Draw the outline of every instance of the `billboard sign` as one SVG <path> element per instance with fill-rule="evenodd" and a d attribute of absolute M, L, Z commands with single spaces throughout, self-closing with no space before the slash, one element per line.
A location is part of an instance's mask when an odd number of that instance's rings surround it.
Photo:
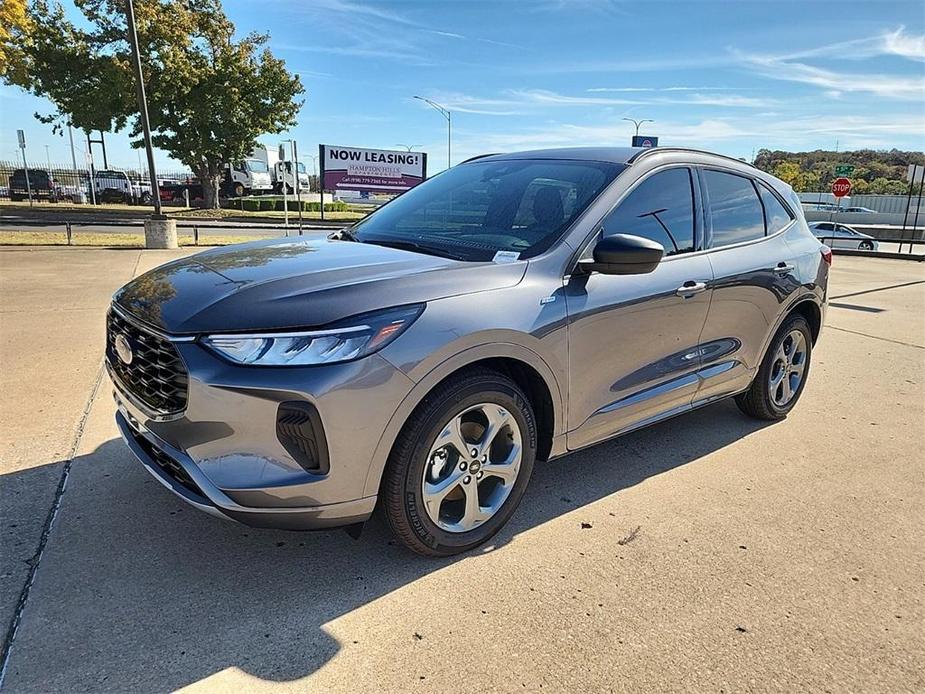
<path fill-rule="evenodd" d="M 650 148 L 658 146 L 658 137 L 637 135 L 632 138 L 632 146 L 635 147 Z"/>
<path fill-rule="evenodd" d="M 342 190 L 375 193 L 397 194 L 405 191 L 421 183 L 426 178 L 426 153 L 369 149 L 328 145 L 320 145 L 321 178 L 323 190 L 334 192 Z"/>

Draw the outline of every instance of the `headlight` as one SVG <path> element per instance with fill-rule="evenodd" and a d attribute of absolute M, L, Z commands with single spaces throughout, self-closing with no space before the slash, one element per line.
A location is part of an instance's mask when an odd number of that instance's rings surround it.
<path fill-rule="evenodd" d="M 346 361 L 367 356 L 384 347 L 406 330 L 423 311 L 424 304 L 384 310 L 358 316 L 333 324 L 325 328 L 311 331 L 247 334 L 210 335 L 201 339 L 204 345 L 226 358 L 237 363 L 262 366 L 315 365 Z"/>

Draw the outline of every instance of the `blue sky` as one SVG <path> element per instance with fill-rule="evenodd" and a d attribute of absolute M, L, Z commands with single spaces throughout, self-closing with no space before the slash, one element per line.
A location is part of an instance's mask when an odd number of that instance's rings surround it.
<path fill-rule="evenodd" d="M 302 77 L 306 92 L 297 127 L 290 133 L 261 138 L 268 146 L 293 136 L 304 154 L 316 153 L 318 142 L 390 149 L 400 142 L 428 152 L 431 172 L 446 166 L 446 124 L 440 115 L 412 98 L 416 93 L 442 103 L 454 112 L 453 163 L 480 153 L 554 146 L 628 144 L 633 128 L 623 117 L 655 119 L 641 132 L 659 136 L 662 144 L 695 146 L 745 158 L 761 147 L 792 150 L 873 147 L 925 150 L 925 6 L 922 2 L 733 0 L 710 2 L 590 0 L 476 0 L 445 2 L 414 0 L 225 0 L 226 11 L 241 33 L 253 30 L 270 33 L 272 50 Z M 48 103 L 6 86 L 0 88 L 0 160 L 15 156 L 15 128 L 27 130 L 30 157 L 44 162 L 46 144 L 53 163 L 70 161 L 68 142 L 30 116 L 35 111 L 49 112 Z M 112 134 L 106 140 L 112 164 L 135 167 L 140 159 L 123 134 Z M 159 166 L 181 168 L 161 152 Z"/>

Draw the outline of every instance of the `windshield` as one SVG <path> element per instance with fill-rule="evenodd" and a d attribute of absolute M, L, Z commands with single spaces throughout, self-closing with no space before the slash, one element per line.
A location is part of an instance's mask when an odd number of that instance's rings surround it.
<path fill-rule="evenodd" d="M 491 261 L 499 250 L 515 253 L 507 259 L 532 257 L 548 249 L 574 220 L 626 166 L 620 164 L 585 161 L 548 160 L 509 160 L 494 162 L 478 162 L 457 166 L 411 189 L 353 227 L 353 235 L 358 241 L 409 248 L 423 252 L 472 261 Z"/>
<path fill-rule="evenodd" d="M 306 168 L 304 164 L 305 163 L 299 162 L 297 166 L 298 172 L 300 173 L 304 173 L 306 172 Z"/>
<path fill-rule="evenodd" d="M 251 172 L 262 173 L 269 171 L 268 167 L 266 163 L 260 160 L 250 159 L 245 161 L 246 168 Z"/>

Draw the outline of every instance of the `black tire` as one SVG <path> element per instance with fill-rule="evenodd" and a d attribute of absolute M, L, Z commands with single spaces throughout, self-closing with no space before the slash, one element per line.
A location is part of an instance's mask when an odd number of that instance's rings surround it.
<path fill-rule="evenodd" d="M 862 241 L 859 245 L 859 250 L 866 251 L 872 251 L 874 248 L 873 243 L 869 241 Z"/>
<path fill-rule="evenodd" d="M 812 334 L 809 324 L 802 315 L 795 314 L 788 317 L 780 327 L 771 342 L 760 367 L 749 389 L 735 397 L 735 401 L 742 412 L 756 419 L 775 421 L 785 418 L 799 400 L 810 373 L 812 349 Z M 802 377 L 790 400 L 783 406 L 777 405 L 772 397 L 769 381 L 776 358 L 777 351 L 789 334 L 796 329 L 802 332 L 805 343 L 805 361 Z"/>
<path fill-rule="evenodd" d="M 242 183 L 236 183 L 233 188 L 233 192 L 236 197 L 244 197 L 246 190 Z"/>
<path fill-rule="evenodd" d="M 381 487 L 380 506 L 390 528 L 398 540 L 413 551 L 426 556 L 448 556 L 468 551 L 486 542 L 504 526 L 516 509 L 529 483 L 536 455 L 537 429 L 532 406 L 523 391 L 507 375 L 488 369 L 474 369 L 453 377 L 441 384 L 422 401 L 406 422 L 389 456 Z M 513 416 L 521 432 L 523 449 L 519 473 L 509 495 L 494 515 L 482 525 L 467 532 L 453 533 L 441 528 L 430 519 L 424 507 L 422 485 L 431 445 L 451 418 L 468 407 L 485 402 L 499 404 Z"/>

